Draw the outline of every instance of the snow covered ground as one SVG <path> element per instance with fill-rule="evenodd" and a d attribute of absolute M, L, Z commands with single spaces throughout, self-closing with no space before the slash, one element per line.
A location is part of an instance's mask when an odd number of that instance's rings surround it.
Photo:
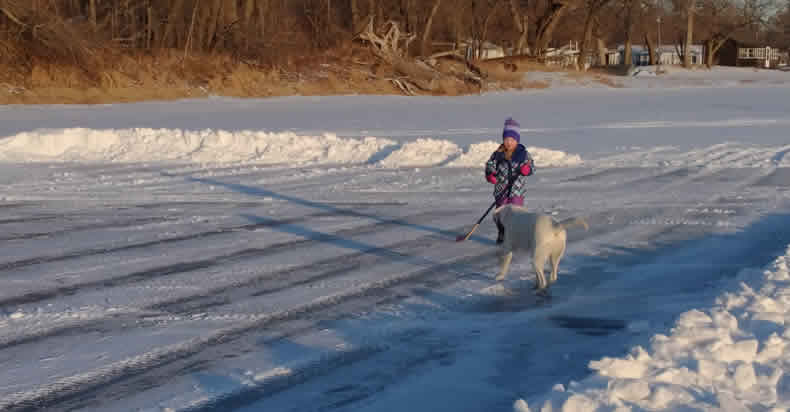
<path fill-rule="evenodd" d="M 650 88 L 668 89 L 709 87 L 724 88 L 749 86 L 786 85 L 790 82 L 786 71 L 757 68 L 743 68 L 715 66 L 711 69 L 701 67 L 690 69 L 674 66 L 635 66 L 630 69 L 627 76 L 613 76 L 602 74 L 587 76 L 580 76 L 574 72 L 532 72 L 525 75 L 528 81 L 545 83 L 554 88 L 577 88 L 581 85 L 588 88 L 605 88 L 616 87 L 641 89 Z"/>
<path fill-rule="evenodd" d="M 790 298 L 790 99 L 790 77 L 768 80 L 744 70 L 709 74 L 706 86 L 685 75 L 659 80 L 675 87 L 656 87 L 653 77 L 635 77 L 622 89 L 565 88 L 453 98 L 360 96 L 254 100 L 218 99 L 103 106 L 0 106 L 0 410 L 77 410 L 470 411 L 787 410 L 790 406 L 790 331 L 786 328 Z M 503 119 L 512 115 L 523 123 L 523 140 L 535 157 L 539 169 L 530 182 L 527 206 L 559 217 L 584 216 L 592 228 L 569 232 L 569 248 L 549 298 L 535 296 L 529 259 L 516 256 L 509 280 L 495 284 L 496 252 L 490 220 L 467 242 L 455 243 L 455 236 L 469 229 L 489 204 L 491 187 L 482 178 L 482 164 L 497 143 Z"/>

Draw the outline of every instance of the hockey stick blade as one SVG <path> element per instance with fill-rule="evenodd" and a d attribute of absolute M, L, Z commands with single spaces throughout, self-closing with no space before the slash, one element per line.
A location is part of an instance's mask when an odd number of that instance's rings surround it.
<path fill-rule="evenodd" d="M 459 235 L 456 239 L 457 243 L 458 242 L 464 241 L 470 238 L 479 225 L 480 224 L 475 224 L 473 227 L 467 234 L 463 235 Z"/>

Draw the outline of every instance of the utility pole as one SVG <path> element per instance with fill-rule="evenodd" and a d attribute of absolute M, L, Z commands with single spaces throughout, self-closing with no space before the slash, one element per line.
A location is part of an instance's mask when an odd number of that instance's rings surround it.
<path fill-rule="evenodd" d="M 659 71 L 660 71 L 661 65 L 661 17 L 660 15 L 657 19 L 658 27 L 658 41 L 656 49 L 657 49 L 657 62 Z"/>
<path fill-rule="evenodd" d="M 662 73 L 661 64 L 661 60 L 662 54 L 661 49 L 662 45 L 661 40 L 661 26 L 663 11 L 663 0 L 659 1 L 659 2 L 659 7 L 657 21 L 658 43 L 656 48 L 657 50 L 657 61 L 658 59 L 657 65 L 658 65 L 657 69 L 657 73 Z"/>

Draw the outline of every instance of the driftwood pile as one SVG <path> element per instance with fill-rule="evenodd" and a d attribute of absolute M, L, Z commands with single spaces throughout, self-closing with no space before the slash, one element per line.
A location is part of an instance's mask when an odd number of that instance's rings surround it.
<path fill-rule="evenodd" d="M 410 57 L 408 52 L 411 42 L 415 40 L 415 34 L 402 33 L 397 22 L 389 21 L 377 29 L 374 28 L 374 22 L 371 17 L 365 29 L 357 36 L 368 43 L 373 53 L 392 67 L 399 76 L 387 79 L 391 82 L 406 95 L 437 92 L 443 82 L 448 80 L 474 84 L 478 87 L 482 87 L 484 76 L 481 70 L 467 59 L 457 50 L 446 51 L 426 57 Z M 442 58 L 455 60 L 463 63 L 462 70 L 450 66 L 446 69 L 441 69 L 438 60 Z"/>

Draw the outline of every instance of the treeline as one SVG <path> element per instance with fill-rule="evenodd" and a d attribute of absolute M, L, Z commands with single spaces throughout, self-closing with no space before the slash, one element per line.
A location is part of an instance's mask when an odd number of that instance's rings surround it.
<path fill-rule="evenodd" d="M 790 12 L 787 4 L 776 3 L 783 0 L 0 0 L 0 61 L 28 68 L 40 61 L 69 63 L 88 68 L 106 62 L 108 53 L 158 53 L 164 50 L 188 55 L 225 54 L 267 65 L 286 64 L 291 57 L 347 46 L 373 21 L 376 27 L 390 21 L 398 22 L 402 32 L 416 35 L 407 52 L 413 55 L 426 55 L 464 40 L 489 41 L 506 45 L 523 54 L 538 55 L 548 47 L 563 45 L 575 39 L 588 54 L 601 46 L 628 42 L 656 45 L 660 35 L 662 44 L 676 44 L 681 55 L 687 44 L 706 44 L 713 49 L 729 38 L 736 38 L 763 45 L 790 48 Z"/>

